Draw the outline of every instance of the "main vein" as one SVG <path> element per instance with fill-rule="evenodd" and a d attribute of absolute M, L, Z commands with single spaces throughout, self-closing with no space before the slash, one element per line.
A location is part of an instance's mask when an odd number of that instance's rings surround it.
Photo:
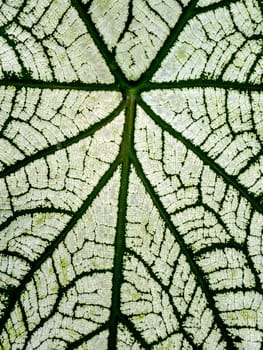
<path fill-rule="evenodd" d="M 115 241 L 115 251 L 112 284 L 113 282 L 112 291 L 112 300 L 110 316 L 110 321 L 108 347 L 109 350 L 115 350 L 117 347 L 117 329 L 120 315 L 121 293 L 121 287 L 123 280 L 123 260 L 125 248 L 125 231 L 127 208 L 128 189 L 130 168 L 130 152 L 133 135 L 133 128 L 136 109 L 135 96 L 131 94 L 127 97 L 126 116 L 124 131 L 120 154 L 122 161 L 122 165 L 121 180 L 119 198 L 118 217 Z"/>

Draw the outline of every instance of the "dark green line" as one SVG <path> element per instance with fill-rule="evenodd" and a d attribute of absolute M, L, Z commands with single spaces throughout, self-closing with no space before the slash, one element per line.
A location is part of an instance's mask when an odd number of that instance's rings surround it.
<path fill-rule="evenodd" d="M 182 13 L 178 21 L 175 26 L 171 31 L 169 36 L 167 38 L 154 59 L 151 63 L 149 68 L 148 69 L 141 77 L 138 81 L 138 85 L 144 85 L 147 81 L 151 80 L 152 77 L 158 68 L 159 68 L 162 61 L 164 59 L 179 36 L 182 30 L 193 14 L 193 11 L 198 1 L 199 0 L 192 0 L 186 8 L 182 9 Z"/>
<path fill-rule="evenodd" d="M 96 91 L 119 91 L 118 84 L 88 83 L 74 81 L 69 83 L 59 82 L 53 82 L 37 80 L 32 79 L 32 80 L 10 78 L 8 79 L 0 79 L 0 86 L 13 86 L 19 88 L 26 87 L 31 88 L 48 89 L 52 89 L 52 90 L 56 89 L 69 90 L 67 89 L 73 90 Z"/>
<path fill-rule="evenodd" d="M 134 325 L 129 319 L 126 315 L 120 314 L 120 321 L 123 325 L 127 327 L 127 328 L 132 334 L 135 340 L 142 346 L 144 350 L 151 350 L 151 345 L 147 344 L 145 340 L 140 336 Z"/>
<path fill-rule="evenodd" d="M 242 293 L 243 295 L 247 292 L 253 292 L 254 295 L 255 291 L 254 287 L 247 287 L 242 286 L 242 287 L 224 288 L 217 290 L 212 291 L 212 295 L 217 297 L 224 294 L 225 300 L 228 300 L 228 298 L 227 294 L 235 294 Z M 223 310 L 221 311 L 225 313 L 230 312 L 227 310 Z M 235 328 L 236 328 L 240 325 L 238 325 L 236 323 Z M 232 311 L 237 311 L 236 309 Z M 253 328 L 255 329 L 254 326 Z"/>
<path fill-rule="evenodd" d="M 4 249 L 0 251 L 0 255 L 2 255 L 6 257 L 15 257 L 23 262 L 26 262 L 29 266 L 33 263 L 32 262 L 28 256 L 22 255 L 22 253 L 10 250 Z"/>
<path fill-rule="evenodd" d="M 145 6 L 147 7 L 149 11 L 153 13 L 152 17 L 154 18 L 156 15 L 156 18 L 159 18 L 161 22 L 162 21 L 168 28 L 170 28 L 169 21 L 168 23 L 167 19 L 152 6 L 149 0 L 146 0 L 145 2 Z"/>
<path fill-rule="evenodd" d="M 24 277 L 20 282 L 19 286 L 13 290 L 10 296 L 10 301 L 8 306 L 3 314 L 0 327 L 0 334 L 4 326 L 10 316 L 10 314 L 15 306 L 25 288 L 27 283 L 33 278 L 34 274 L 41 266 L 47 259 L 51 257 L 54 251 L 58 246 L 65 238 L 70 231 L 77 223 L 80 218 L 84 215 L 88 208 L 101 190 L 106 184 L 112 176 L 115 171 L 120 163 L 120 157 L 118 156 L 112 164 L 111 166 L 101 178 L 93 190 L 70 220 L 63 230 L 61 232 L 55 239 L 45 250 L 36 261 L 32 265 L 31 269 Z"/>
<path fill-rule="evenodd" d="M 88 334 L 84 336 L 78 340 L 70 344 L 66 347 L 66 350 L 70 350 L 75 349 L 82 345 L 85 342 L 91 339 L 95 336 L 102 332 L 108 328 L 108 322 L 107 322 L 95 330 Z M 94 349 L 97 350 L 101 350 L 99 349 Z"/>
<path fill-rule="evenodd" d="M 180 246 L 180 248 L 186 259 L 189 265 L 192 272 L 195 276 L 198 284 L 202 290 L 206 298 L 208 306 L 212 312 L 216 323 L 222 334 L 226 342 L 229 349 L 236 350 L 232 340 L 228 333 L 223 321 L 220 316 L 218 311 L 215 306 L 215 303 L 212 297 L 207 281 L 203 278 L 203 274 L 198 266 L 194 260 L 194 257 L 192 252 L 186 245 L 183 239 L 177 230 L 170 218 L 169 214 L 167 213 L 160 200 L 149 181 L 144 174 L 142 167 L 135 154 L 133 153 L 131 156 L 133 165 L 134 165 L 137 174 L 143 183 L 147 193 L 149 194 L 154 204 L 158 210 L 161 217 L 162 218 Z"/>
<path fill-rule="evenodd" d="M 257 65 L 260 65 L 260 61 L 262 57 L 263 44 L 263 40 L 261 46 L 261 51 L 257 53 L 255 58 L 247 73 L 247 77 L 246 82 L 248 83 L 252 75 L 254 71 L 255 73 L 255 67 L 256 69 Z M 254 40 L 260 40 L 259 38 L 255 38 Z M 253 40 L 250 36 L 249 40 Z M 256 37 L 258 36 L 256 35 L 255 35 Z M 262 40 L 262 35 L 261 38 Z M 263 91 L 263 88 L 262 89 Z"/>
<path fill-rule="evenodd" d="M 124 28 L 120 34 L 118 39 L 118 43 L 123 39 L 126 33 L 127 32 L 128 32 L 130 24 L 131 24 L 133 17 L 133 13 L 132 15 L 133 9 L 133 0 L 129 0 L 128 5 L 128 14 L 127 19 L 125 23 Z M 114 49 L 114 52 L 116 52 L 116 46 Z"/>
<path fill-rule="evenodd" d="M 75 276 L 72 280 L 68 282 L 66 286 L 62 287 L 61 287 L 59 292 L 61 296 L 60 295 L 60 299 L 62 298 L 63 294 L 64 294 L 72 288 L 73 288 L 76 283 L 84 277 L 87 277 L 99 274 L 104 275 L 102 274 L 108 273 L 112 273 L 111 269 L 107 268 L 97 269 L 99 268 L 93 268 L 95 269 L 91 269 L 88 271 L 84 271 L 79 274 L 80 275 Z M 79 252 L 81 250 L 80 248 Z"/>
<path fill-rule="evenodd" d="M 64 149 L 95 133 L 97 131 L 112 121 L 123 109 L 125 105 L 125 101 L 121 101 L 121 103 L 106 117 L 100 121 L 94 124 L 86 130 L 81 131 L 79 134 L 58 144 L 53 145 L 45 149 L 39 151 L 34 154 L 27 157 L 22 160 L 18 161 L 12 165 L 9 166 L 0 172 L 0 179 L 15 172 L 38 159 L 42 158 L 54 153 L 59 150 Z"/>
<path fill-rule="evenodd" d="M 108 49 L 107 46 L 99 34 L 88 13 L 84 9 L 80 3 L 76 0 L 71 0 L 72 5 L 77 11 L 80 17 L 83 21 L 96 46 L 100 52 L 102 56 L 106 62 L 107 66 L 117 82 L 118 82 L 123 89 L 127 88 L 129 85 L 127 80 L 122 71 L 116 62 L 115 58 Z"/>
<path fill-rule="evenodd" d="M 27 316 L 25 310 L 21 301 L 20 299 L 18 302 L 19 307 L 21 312 L 22 318 L 27 335 L 29 331 L 29 328 Z"/>
<path fill-rule="evenodd" d="M 160 89 L 174 89 L 195 88 L 199 87 L 202 88 L 206 88 L 210 87 L 215 88 L 232 89 L 242 91 L 262 91 L 262 84 L 249 84 L 246 82 L 242 83 L 229 81 L 204 79 L 194 79 L 196 80 L 191 80 L 167 82 L 149 82 L 144 84 L 137 89 L 142 92 L 146 91 Z"/>
<path fill-rule="evenodd" d="M 16 39 L 11 35 L 6 33 L 6 29 L 5 28 L 1 26 L 0 31 L 0 36 L 5 39 L 5 40 L 8 45 L 14 52 L 16 58 L 17 58 L 20 69 L 21 67 L 21 72 L 15 73 L 11 71 L 3 71 L 4 75 L 17 74 L 22 74 L 28 73 L 28 72 L 25 67 L 25 65 L 21 57 L 21 54 L 17 48 L 16 41 Z"/>
<path fill-rule="evenodd" d="M 14 212 L 14 214 L 6 219 L 5 221 L 0 224 L 0 231 L 1 231 L 9 225 L 16 219 L 21 216 L 33 214 L 46 213 L 58 213 L 71 216 L 73 215 L 73 212 L 65 209 L 50 207 L 38 207 L 34 208 L 21 210 Z"/>
<path fill-rule="evenodd" d="M 122 168 L 120 189 L 119 198 L 119 206 L 115 242 L 115 249 L 113 273 L 112 286 L 112 301 L 110 315 L 110 320 L 108 350 L 117 350 L 117 331 L 119 315 L 120 313 L 121 285 L 123 281 L 123 275 L 122 271 L 123 267 L 123 259 L 125 247 L 125 235 L 127 206 L 127 202 L 130 167 L 130 160 L 129 156 L 131 145 L 133 138 L 134 119 L 136 111 L 135 95 L 130 94 L 127 98 L 126 116 L 123 139 L 120 155 L 122 160 Z"/>
<path fill-rule="evenodd" d="M 245 197 L 254 209 L 263 214 L 263 208 L 252 194 L 248 192 L 246 188 L 243 185 L 236 181 L 235 177 L 228 174 L 226 172 L 223 168 L 214 161 L 207 156 L 206 153 L 201 150 L 201 148 L 193 144 L 190 140 L 186 139 L 183 135 L 174 129 L 167 123 L 153 112 L 153 110 L 138 96 L 138 102 L 144 110 L 162 129 L 167 131 L 171 135 L 180 141 L 189 149 L 201 159 L 205 165 L 207 165 L 218 175 L 223 178 L 225 182 L 232 186 L 244 197 Z"/>
<path fill-rule="evenodd" d="M 198 14 L 207 13 L 205 12 L 216 10 L 217 8 L 228 7 L 232 4 L 241 1 L 239 0 L 224 0 L 205 6 L 201 7 L 197 7 L 193 12 L 194 15 Z"/>
<path fill-rule="evenodd" d="M 263 1 L 261 0 L 257 0 L 257 3 L 260 9 L 261 13 L 262 17 L 263 15 Z"/>

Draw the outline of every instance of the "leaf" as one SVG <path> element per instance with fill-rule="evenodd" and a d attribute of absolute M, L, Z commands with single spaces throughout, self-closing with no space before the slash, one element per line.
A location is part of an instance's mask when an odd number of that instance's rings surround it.
<path fill-rule="evenodd" d="M 263 38 L 262 3 L 256 0 L 127 0 L 117 1 L 87 0 L 7 1 L 0 3 L 0 128 L 0 260 L 0 349 L 154 349 L 261 349 L 263 342 L 263 262 L 262 219 L 263 187 L 262 48 Z"/>

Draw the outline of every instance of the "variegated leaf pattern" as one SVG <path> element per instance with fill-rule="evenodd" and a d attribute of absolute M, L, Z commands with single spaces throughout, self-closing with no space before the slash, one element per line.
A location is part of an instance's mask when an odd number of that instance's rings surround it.
<path fill-rule="evenodd" d="M 195 350 L 262 349 L 263 339 L 263 152 L 263 76 L 263 4 L 256 0 L 18 0 L 0 1 L 0 318 L 0 350 L 98 349 L 103 350 Z"/>

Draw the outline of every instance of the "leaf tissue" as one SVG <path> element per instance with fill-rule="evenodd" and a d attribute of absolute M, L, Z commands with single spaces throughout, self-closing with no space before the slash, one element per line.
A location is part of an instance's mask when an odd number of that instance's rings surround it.
<path fill-rule="evenodd" d="M 261 350 L 263 345 L 263 146 L 263 55 L 263 3 L 259 0 L 2 0 L 0 4 L 0 323 L 0 350 L 58 350 L 67 349 L 90 350 L 233 350 Z"/>

